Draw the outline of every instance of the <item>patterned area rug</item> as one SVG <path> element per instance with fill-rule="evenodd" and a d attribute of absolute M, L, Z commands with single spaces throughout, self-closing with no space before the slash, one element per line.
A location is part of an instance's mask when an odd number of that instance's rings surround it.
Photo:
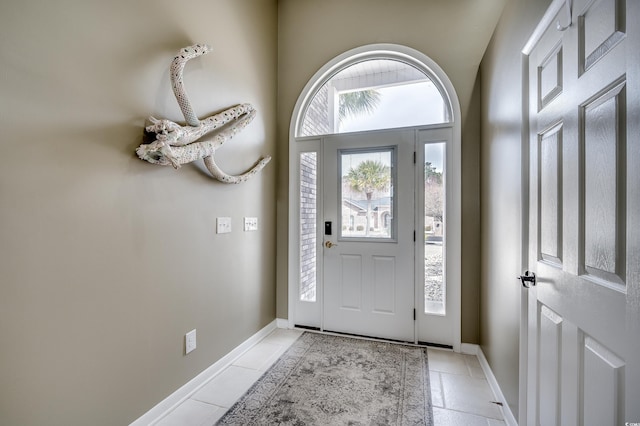
<path fill-rule="evenodd" d="M 355 339 L 305 332 L 287 351 L 216 424 L 221 425 L 433 425 L 427 354 L 426 348 Z"/>

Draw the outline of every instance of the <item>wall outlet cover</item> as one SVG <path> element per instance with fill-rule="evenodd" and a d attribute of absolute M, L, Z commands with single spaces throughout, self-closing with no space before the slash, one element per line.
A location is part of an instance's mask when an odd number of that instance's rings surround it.
<path fill-rule="evenodd" d="M 186 334 L 185 337 L 185 355 L 190 353 L 191 352 L 195 349 L 196 349 L 196 329 L 194 329 Z"/>

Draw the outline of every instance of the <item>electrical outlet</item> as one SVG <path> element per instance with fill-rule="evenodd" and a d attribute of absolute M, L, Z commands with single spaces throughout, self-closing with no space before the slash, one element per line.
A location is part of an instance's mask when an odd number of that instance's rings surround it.
<path fill-rule="evenodd" d="M 229 217 L 218 217 L 216 220 L 216 229 L 218 234 L 226 233 L 230 233 L 231 231 L 231 218 Z"/>
<path fill-rule="evenodd" d="M 194 329 L 186 334 L 185 337 L 185 355 L 190 353 L 191 352 L 195 349 L 196 349 L 196 329 Z"/>
<path fill-rule="evenodd" d="M 258 218 L 256 217 L 245 217 L 244 220 L 244 231 L 257 231 L 258 229 Z"/>

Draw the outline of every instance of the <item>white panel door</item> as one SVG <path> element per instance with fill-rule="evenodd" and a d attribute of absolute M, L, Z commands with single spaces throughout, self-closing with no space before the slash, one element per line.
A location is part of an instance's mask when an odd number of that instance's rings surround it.
<path fill-rule="evenodd" d="M 638 290 L 640 283 L 640 259 L 638 230 L 640 226 L 639 181 L 640 157 L 638 55 L 638 31 L 629 27 L 638 23 L 638 1 L 632 0 L 575 0 L 572 7 L 574 18 L 571 26 L 562 33 L 555 28 L 555 21 L 564 19 L 564 9 L 545 31 L 529 55 L 528 83 L 529 110 L 529 269 L 537 275 L 537 285 L 528 289 L 527 425 L 623 425 L 627 422 L 640 422 L 640 332 L 638 310 Z"/>
<path fill-rule="evenodd" d="M 323 145 L 324 218 L 323 271 L 324 293 L 323 330 L 414 342 L 414 195 L 414 131 L 387 131 L 353 135 L 338 135 L 325 138 Z"/>

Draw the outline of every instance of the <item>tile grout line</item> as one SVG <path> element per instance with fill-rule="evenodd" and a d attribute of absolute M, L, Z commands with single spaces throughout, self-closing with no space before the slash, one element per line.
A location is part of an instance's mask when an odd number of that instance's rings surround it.
<path fill-rule="evenodd" d="M 442 402 L 442 408 L 445 409 L 446 407 L 444 391 L 444 388 L 442 379 L 442 375 L 440 372 L 438 375 L 439 389 L 439 391 Z"/>
<path fill-rule="evenodd" d="M 435 407 L 436 408 L 443 410 L 445 410 L 458 413 L 477 417 L 489 420 L 493 420 L 505 422 L 505 420 L 503 419 L 498 419 L 494 417 L 490 417 L 484 416 L 479 414 L 466 411 L 459 410 L 451 408 Z"/>

